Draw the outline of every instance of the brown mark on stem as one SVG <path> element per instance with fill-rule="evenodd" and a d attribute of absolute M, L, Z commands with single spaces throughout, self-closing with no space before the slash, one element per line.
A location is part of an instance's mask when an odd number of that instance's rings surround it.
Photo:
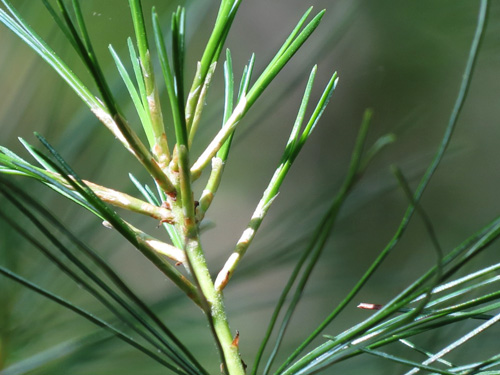
<path fill-rule="evenodd" d="M 185 228 L 189 228 L 193 226 L 193 222 L 192 222 L 191 218 L 187 217 L 184 219 L 185 227 Z"/>
<path fill-rule="evenodd" d="M 231 344 L 231 346 L 238 348 L 239 346 L 239 340 L 240 334 L 238 330 L 236 330 L 236 334 Z"/>

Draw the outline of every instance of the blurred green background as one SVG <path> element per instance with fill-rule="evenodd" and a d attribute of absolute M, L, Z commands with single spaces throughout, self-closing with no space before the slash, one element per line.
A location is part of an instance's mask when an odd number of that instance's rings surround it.
<path fill-rule="evenodd" d="M 317 98 L 332 72 L 339 71 L 340 83 L 322 120 L 294 166 L 257 239 L 225 293 L 231 326 L 241 332 L 240 346 L 245 360 L 251 364 L 275 303 L 298 254 L 342 182 L 364 110 L 369 107 L 375 111 L 368 143 L 391 131 L 398 139 L 374 161 L 346 204 L 290 328 L 279 358 L 283 359 L 341 300 L 392 236 L 408 203 L 390 172 L 391 163 L 400 166 L 414 188 L 436 149 L 455 101 L 477 19 L 478 0 L 411 1 L 365 0 L 244 0 L 227 43 L 233 55 L 235 72 L 240 75 L 252 52 L 256 52 L 256 74 L 262 70 L 308 6 L 328 10 L 319 28 L 239 126 L 221 188 L 207 218 L 216 225 L 205 233 L 204 247 L 215 274 L 245 227 L 278 162 L 294 120 L 309 70 L 318 63 Z M 35 145 L 35 129 L 49 140 L 82 177 L 138 196 L 128 178 L 128 172 L 144 178 L 141 168 L 50 68 L 2 25 L 0 32 L 0 144 L 28 157 L 17 140 L 19 135 Z M 421 202 L 432 220 L 444 250 L 451 249 L 498 214 L 500 92 L 500 3 L 491 3 L 489 22 L 470 92 L 449 151 Z M 217 373 L 217 357 L 202 313 L 185 301 L 167 281 L 115 234 L 103 227 L 94 217 L 45 188 L 27 180 L 15 179 L 25 190 L 35 195 L 83 239 L 106 256 L 140 294 L 154 305 L 178 335 Z M 0 278 L 0 332 L 10 339 L 4 342 L 5 366 L 95 329 L 91 325 L 47 301 Z M 415 218 L 404 238 L 355 302 L 383 303 L 422 273 L 436 258 L 420 219 Z M 163 370 L 146 357 L 113 340 L 98 335 L 95 342 L 69 356 L 54 360 L 32 374 L 161 374 Z M 127 1 L 81 1 L 98 54 L 126 112 L 135 118 L 107 49 L 109 43 L 125 58 L 126 37 L 133 36 Z M 104 314 L 88 295 L 70 283 L 0 221 L 0 257 L 3 264 L 91 310 Z M 217 12 L 218 1 L 181 1 L 187 8 L 188 49 L 187 72 L 190 81 Z M 59 35 L 40 1 L 12 1 L 76 72 L 85 77 L 85 71 Z M 223 94 L 221 62 L 209 96 L 196 149 L 201 150 L 220 126 Z M 402 374 L 402 367 L 369 357 L 355 359 L 323 373 L 361 374 Z M 333 335 L 368 316 L 353 305 L 325 332 Z M 170 13 L 179 2 L 143 0 L 146 15 L 154 4 L 169 27 Z M 471 358 L 495 348 L 494 333 L 467 351 Z M 416 340 L 425 347 L 458 333 L 450 328 Z M 470 267 L 498 261 L 498 247 L 490 249 Z M 152 220 L 133 220 L 157 236 L 164 236 Z M 12 210 L 8 204 L 0 201 L 2 210 Z M 196 185 L 198 195 L 204 185 Z M 460 349 L 450 359 L 461 356 Z M 273 260 L 272 253 L 282 254 Z"/>

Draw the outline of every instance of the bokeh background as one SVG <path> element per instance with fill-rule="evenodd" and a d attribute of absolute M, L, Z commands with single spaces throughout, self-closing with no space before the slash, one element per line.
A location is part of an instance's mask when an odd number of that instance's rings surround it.
<path fill-rule="evenodd" d="M 361 0 L 244 0 L 226 45 L 232 50 L 235 73 L 240 75 L 252 52 L 256 52 L 256 74 L 262 70 L 306 9 L 312 5 L 316 10 L 327 9 L 321 25 L 239 126 L 221 188 L 207 218 L 215 225 L 205 233 L 204 247 L 214 273 L 219 269 L 246 225 L 279 160 L 293 123 L 310 68 L 318 63 L 318 75 L 314 96 L 318 98 L 332 73 L 337 70 L 341 79 L 327 111 L 295 164 L 244 263 L 225 292 L 232 328 L 240 330 L 240 345 L 246 361 L 251 364 L 272 311 L 296 258 L 345 176 L 354 140 L 366 107 L 374 110 L 368 144 L 390 131 L 398 140 L 378 156 L 346 203 L 289 330 L 277 362 L 288 354 L 342 299 L 392 236 L 408 204 L 388 166 L 399 165 L 414 188 L 439 144 L 456 97 L 476 23 L 479 1 L 464 0 L 420 1 Z M 146 178 L 140 167 L 49 67 L 2 25 L 0 32 L 0 144 L 27 157 L 16 137 L 22 137 L 35 144 L 34 131 L 44 134 L 83 178 L 137 195 L 127 173 Z M 500 86 L 500 3 L 492 1 L 489 22 L 469 94 L 449 151 L 421 202 L 434 225 L 443 249 L 449 250 L 498 215 Z M 27 180 L 15 179 L 24 189 L 39 198 L 81 238 L 104 255 L 145 299 L 155 306 L 184 341 L 218 374 L 216 353 L 205 321 L 198 310 L 183 299 L 167 281 L 115 234 L 104 228 L 96 218 L 45 188 Z M 0 278 L 0 330 L 5 348 L 0 348 L 0 370 L 17 361 L 33 355 L 93 331 L 95 327 L 43 299 Z M 54 359 L 31 374 L 159 374 L 165 372 L 148 358 L 98 333 L 84 349 L 54 351 Z M 384 303 L 434 263 L 436 256 L 421 222 L 416 217 L 400 244 L 354 302 Z M 125 111 L 135 118 L 107 49 L 109 43 L 126 58 L 126 38 L 133 35 L 127 2 L 87 0 L 82 3 L 97 52 Z M 95 312 L 105 314 L 86 293 L 72 284 L 0 221 L 0 260 L 21 274 Z M 190 81 L 217 12 L 216 0 L 180 2 L 187 7 L 188 50 L 186 70 Z M 78 74 L 86 74 L 55 28 L 41 1 L 12 1 Z M 196 149 L 201 150 L 220 126 L 222 106 L 222 71 L 220 63 L 209 95 Z M 378 359 L 361 357 L 323 372 L 327 374 L 400 374 L 404 368 Z M 354 304 L 324 332 L 332 336 L 369 315 Z M 178 2 L 143 0 L 144 10 L 156 6 L 168 29 L 170 14 Z M 494 332 L 467 352 L 471 359 L 495 348 Z M 454 333 L 444 328 L 433 337 L 417 338 L 421 345 L 439 345 Z M 498 261 L 498 247 L 492 248 L 470 267 Z M 164 235 L 154 221 L 129 218 L 159 237 Z M 0 210 L 13 210 L 3 200 Z M 195 187 L 201 192 L 202 182 Z"/>

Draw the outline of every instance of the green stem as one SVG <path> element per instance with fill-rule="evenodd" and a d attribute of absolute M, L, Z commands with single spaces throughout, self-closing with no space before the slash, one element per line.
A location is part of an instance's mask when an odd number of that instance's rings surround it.
<path fill-rule="evenodd" d="M 195 217 L 195 213 L 194 202 L 191 187 L 191 180 L 189 170 L 189 159 L 188 150 L 185 144 L 187 140 L 185 132 L 182 132 L 178 138 L 178 146 L 181 198 L 181 209 L 174 209 L 174 214 L 181 216 L 176 220 L 176 224 L 182 228 L 185 240 L 185 250 L 189 266 L 197 284 L 201 295 L 203 309 L 207 317 L 217 343 L 221 352 L 223 363 L 229 374 L 234 375 L 243 375 L 245 374 L 238 351 L 238 347 L 234 345 L 223 303 L 222 294 L 216 291 L 212 280 L 200 242 L 198 227 Z"/>
<path fill-rule="evenodd" d="M 238 351 L 238 346 L 234 345 L 223 303 L 222 294 L 216 292 L 200 242 L 198 226 L 195 215 L 195 207 L 191 185 L 192 181 L 190 170 L 188 138 L 187 126 L 182 116 L 179 122 L 175 124 L 177 143 L 176 147 L 178 159 L 180 199 L 172 202 L 174 215 L 176 215 L 176 225 L 184 236 L 184 247 L 190 269 L 198 287 L 203 309 L 208 319 L 216 342 L 220 350 L 224 367 L 230 375 L 244 375 L 245 373 Z"/>
<path fill-rule="evenodd" d="M 205 312 L 207 316 L 223 358 L 223 364 L 226 372 L 231 375 L 244 375 L 245 371 L 240 357 L 237 342 L 233 343 L 233 337 L 228 322 L 223 301 L 223 297 L 222 293 L 216 290 L 210 275 L 196 231 L 189 235 L 186 245 L 186 251 L 190 264 L 195 275 L 199 286 L 206 301 Z"/>

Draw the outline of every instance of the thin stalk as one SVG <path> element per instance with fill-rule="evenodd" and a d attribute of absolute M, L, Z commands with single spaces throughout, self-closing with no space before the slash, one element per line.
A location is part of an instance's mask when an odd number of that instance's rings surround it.
<path fill-rule="evenodd" d="M 216 66 L 216 61 L 210 67 L 205 80 L 202 86 L 197 105 L 196 104 L 194 115 L 191 123 L 190 121 L 189 136 L 189 146 L 191 146 L 199 124 L 201 119 L 201 115 L 206 103 L 205 104 L 205 100 Z M 186 113 L 186 118 L 190 118 L 190 114 Z"/>
<path fill-rule="evenodd" d="M 137 240 L 143 244 L 148 247 L 158 255 L 164 257 L 170 258 L 171 260 L 175 261 L 177 265 L 185 264 L 187 259 L 184 250 L 181 249 L 167 243 L 159 240 L 151 235 L 147 234 L 130 224 L 125 222 L 129 227 L 136 235 Z"/>
<path fill-rule="evenodd" d="M 242 96 L 232 114 L 226 122 L 221 130 L 216 135 L 191 168 L 191 173 L 194 179 L 198 178 L 201 174 L 203 169 L 204 169 L 234 131 L 241 119 L 248 109 L 246 96 Z"/>
<path fill-rule="evenodd" d="M 211 166 L 211 173 L 208 181 L 206 187 L 205 187 L 199 200 L 199 206 L 196 213 L 196 218 L 198 222 L 202 221 L 215 196 L 222 178 L 223 170 L 224 172 L 225 161 L 217 156 L 212 159 Z"/>
<path fill-rule="evenodd" d="M 114 206 L 125 209 L 129 211 L 152 217 L 153 218 L 162 222 L 173 223 L 174 221 L 174 217 L 171 211 L 164 207 L 155 206 L 142 200 L 116 190 L 99 185 L 86 180 L 82 180 L 101 200 Z M 61 176 L 47 172 L 51 177 L 59 180 L 62 184 L 70 189 L 74 190 L 72 186 L 64 180 Z"/>
<path fill-rule="evenodd" d="M 145 86 L 147 101 L 151 122 L 151 129 L 154 136 L 155 142 L 152 146 L 152 151 L 159 163 L 161 168 L 164 170 L 168 164 L 171 158 L 164 126 L 158 89 L 156 85 L 155 78 L 147 36 L 141 4 L 141 0 L 129 0 L 139 54 L 143 78 Z"/>
<path fill-rule="evenodd" d="M 337 80 L 336 73 L 332 76 L 301 135 L 300 130 L 309 99 L 316 72 L 316 67 L 314 67 L 311 72 L 299 111 L 288 142 L 281 161 L 255 210 L 247 227 L 238 241 L 234 251 L 229 257 L 217 277 L 215 285 L 217 290 L 223 290 L 229 281 L 241 260 L 254 238 L 257 232 L 272 203 L 276 197 L 283 182 L 294 161 L 322 114 L 336 86 Z"/>
<path fill-rule="evenodd" d="M 180 71 L 172 70 L 164 40 L 159 19 L 154 6 L 152 12 L 152 17 L 155 40 L 159 58 L 172 112 L 172 116 L 176 137 L 176 145 L 182 144 L 187 145 L 187 142 L 182 141 L 187 138 L 187 133 L 186 122 L 183 99 L 181 96 L 182 91 L 179 86 L 180 84 L 181 78 L 176 76 Z M 175 149 L 173 157 L 171 161 L 172 169 L 176 171 L 178 170 L 178 150 Z M 182 59 L 178 56 L 173 56 L 174 59 Z M 172 35 L 173 40 L 179 38 L 173 35 Z M 174 63 L 174 68 L 179 65 L 179 63 Z"/>
<path fill-rule="evenodd" d="M 174 219 L 172 212 L 168 208 L 155 206 L 142 200 L 129 195 L 103 186 L 88 181 L 82 180 L 101 200 L 114 206 L 144 215 L 149 216 L 162 222 L 173 223 Z"/>
<path fill-rule="evenodd" d="M 199 200 L 199 206 L 197 212 L 197 219 L 200 223 L 204 217 L 206 212 L 210 206 L 219 187 L 222 177 L 229 150 L 233 136 L 230 136 L 223 146 L 212 160 L 211 165 L 211 172 L 206 187 L 205 187 Z M 228 48 L 226 51 L 226 60 L 224 64 L 224 109 L 222 125 L 226 122 L 233 110 L 234 90 L 234 77 L 231 53 Z M 248 72 L 246 68 L 243 74 L 242 81 L 244 81 Z"/>

